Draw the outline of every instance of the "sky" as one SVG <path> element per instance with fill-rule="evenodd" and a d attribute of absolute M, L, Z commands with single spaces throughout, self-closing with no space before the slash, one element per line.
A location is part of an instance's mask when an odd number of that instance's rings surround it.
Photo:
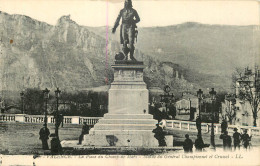
<path fill-rule="evenodd" d="M 142 21 L 137 25 L 142 27 L 155 26 L 164 26 L 178 24 L 186 22 L 198 22 L 206 24 L 237 25 L 259 25 L 260 19 L 259 12 L 260 1 L 252 0 L 221 0 L 223 1 L 215 0 L 168 0 L 133 0 L 133 6 L 137 11 Z M 70 15 L 72 20 L 76 21 L 78 24 L 88 26 L 104 26 L 106 25 L 113 26 L 116 18 L 121 8 L 123 8 L 124 0 L 97 0 L 99 1 L 91 0 L 0 0 L 0 10 L 12 14 L 23 14 L 38 20 L 46 22 L 50 24 L 55 25 L 60 17 L 64 15 Z"/>

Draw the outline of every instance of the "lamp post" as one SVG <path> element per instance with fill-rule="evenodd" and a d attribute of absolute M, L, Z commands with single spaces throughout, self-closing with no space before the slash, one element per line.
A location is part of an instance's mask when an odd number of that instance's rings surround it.
<path fill-rule="evenodd" d="M 197 90 L 197 95 L 199 102 L 199 116 L 201 119 L 201 103 L 203 92 L 200 88 L 198 92 Z"/>
<path fill-rule="evenodd" d="M 24 114 L 24 93 L 23 90 L 20 94 L 22 106 L 21 105 L 22 114 Z"/>
<path fill-rule="evenodd" d="M 196 118 L 196 126 L 198 131 L 198 135 L 201 136 L 201 103 L 203 92 L 200 88 L 198 92 L 197 90 L 197 94 L 199 103 L 199 117 Z"/>
<path fill-rule="evenodd" d="M 61 91 L 60 91 L 58 87 L 56 91 L 55 89 L 55 94 L 57 105 L 56 109 L 55 124 L 55 134 L 58 138 L 58 132 L 60 121 L 58 108 L 59 104 L 59 99 Z"/>
<path fill-rule="evenodd" d="M 170 86 L 166 85 L 164 88 L 164 94 L 162 95 L 160 95 L 160 102 L 164 102 L 166 107 L 166 113 L 167 111 L 168 107 L 167 109 L 167 104 L 169 104 L 170 100 L 171 102 L 174 96 L 172 92 L 171 96 L 169 92 L 171 91 L 171 90 Z"/>
<path fill-rule="evenodd" d="M 45 115 L 44 120 L 44 124 L 47 128 L 47 105 L 49 97 L 49 92 L 50 92 L 46 87 L 46 89 L 42 91 L 44 95 L 45 105 Z"/>
<path fill-rule="evenodd" d="M 212 116 L 211 121 L 212 119 L 211 128 L 211 141 L 210 148 L 214 150 L 215 150 L 215 144 L 214 135 L 215 137 L 214 132 L 214 118 L 215 120 L 214 116 L 215 118 L 214 112 L 215 114 L 215 104 L 216 96 L 216 92 L 213 87 L 212 89 L 209 93 L 212 101 L 211 116 Z"/>

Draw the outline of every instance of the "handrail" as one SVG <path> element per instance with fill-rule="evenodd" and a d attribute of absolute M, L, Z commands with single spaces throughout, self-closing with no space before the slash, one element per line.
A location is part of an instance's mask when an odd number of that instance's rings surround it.
<path fill-rule="evenodd" d="M 171 120 L 165 120 L 165 119 L 161 121 L 162 127 L 166 129 L 168 128 L 183 130 L 194 132 L 197 132 L 196 122 L 192 121 Z M 247 130 L 249 135 L 251 135 L 260 136 L 260 127 L 248 126 L 232 125 L 228 125 L 227 131 L 230 133 L 233 133 L 234 128 L 237 128 L 239 133 L 240 131 L 241 133 L 245 130 Z M 211 123 L 201 123 L 201 128 L 202 132 L 207 132 L 211 131 Z M 214 123 L 214 130 L 215 134 L 221 134 L 221 124 L 217 123 Z"/>
<path fill-rule="evenodd" d="M 0 117 L 0 122 L 13 122 L 32 123 L 44 123 L 44 115 L 36 115 L 18 114 L 2 114 L 1 112 Z M 66 124 L 82 124 L 85 122 L 89 125 L 94 125 L 103 117 L 90 117 L 72 116 L 64 116 L 63 119 L 63 123 Z M 48 115 L 47 118 L 47 123 L 55 123 L 55 119 L 54 116 L 50 115 Z"/>

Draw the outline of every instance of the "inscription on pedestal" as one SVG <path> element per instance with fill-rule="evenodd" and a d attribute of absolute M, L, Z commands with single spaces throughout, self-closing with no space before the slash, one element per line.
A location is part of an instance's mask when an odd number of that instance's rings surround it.
<path fill-rule="evenodd" d="M 114 81 L 143 81 L 143 73 L 142 71 L 134 70 L 123 70 L 119 69 L 121 70 L 115 70 L 114 73 Z"/>

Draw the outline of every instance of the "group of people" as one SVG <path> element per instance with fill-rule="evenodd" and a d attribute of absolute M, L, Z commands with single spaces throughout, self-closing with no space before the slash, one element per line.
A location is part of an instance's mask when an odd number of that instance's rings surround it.
<path fill-rule="evenodd" d="M 246 149 L 249 147 L 251 139 L 252 136 L 249 136 L 247 133 L 247 129 L 246 131 L 245 129 L 243 134 L 239 133 L 237 128 L 234 128 L 233 140 L 234 146 L 234 150 L 239 149 L 240 149 L 240 143 L 242 142 L 243 147 Z M 220 139 L 224 140 L 223 141 L 223 146 L 224 150 L 232 150 L 232 139 L 230 135 L 228 135 L 228 130 L 227 132 L 228 125 L 226 119 L 225 121 L 225 118 L 221 124 L 221 132 Z M 201 134 L 201 120 L 199 116 L 196 119 L 196 126 L 198 131 L 198 135 L 196 140 L 195 141 L 195 145 L 196 151 L 202 151 L 203 148 L 206 147 L 202 139 Z M 185 137 L 186 138 L 183 144 L 184 151 L 187 152 L 192 152 L 193 144 L 192 140 L 190 139 L 188 134 L 186 134 Z"/>
<path fill-rule="evenodd" d="M 249 136 L 247 133 L 247 129 L 246 131 L 245 129 L 243 134 L 241 134 L 236 131 L 239 129 L 235 128 L 234 129 L 233 139 L 234 145 L 234 150 L 239 149 L 240 149 L 240 143 L 242 142 L 243 147 L 246 149 L 249 147 L 251 139 L 252 136 Z M 232 149 L 232 140 L 231 136 L 229 136 L 227 131 L 225 131 L 220 135 L 220 139 L 224 140 L 223 141 L 223 147 L 225 151 L 231 151 Z M 193 147 L 193 143 L 188 134 L 186 134 L 185 137 L 186 138 L 184 141 L 183 146 L 184 152 L 192 152 Z M 196 151 L 202 151 L 204 147 L 206 147 L 201 136 L 202 135 L 197 135 L 197 140 L 196 138 L 194 146 L 195 144 Z"/>
<path fill-rule="evenodd" d="M 247 130 L 244 130 L 244 133 L 242 134 L 239 133 L 237 128 L 234 128 L 233 140 L 234 146 L 234 150 L 239 149 L 240 149 L 240 143 L 242 142 L 243 147 L 246 149 L 248 149 L 251 139 L 252 136 L 250 136 L 247 134 Z M 220 139 L 224 140 L 223 141 L 223 146 L 224 150 L 232 150 L 232 139 L 230 135 L 228 135 L 228 131 L 222 131 L 224 132 L 220 135 Z"/>
<path fill-rule="evenodd" d="M 42 142 L 42 149 L 45 150 L 49 150 L 48 141 L 49 137 L 53 138 L 52 139 L 50 142 L 51 146 L 51 154 L 62 154 L 63 152 L 62 147 L 60 143 L 59 137 L 54 133 L 50 134 L 50 132 L 48 128 L 47 129 L 47 124 L 44 124 L 42 128 L 41 128 L 39 133 L 40 137 L 39 138 Z M 89 132 L 90 128 L 92 127 L 86 124 L 88 123 L 84 122 L 83 123 L 82 131 L 79 137 L 79 143 L 77 144 L 81 144 L 83 140 L 83 138 L 85 134 L 89 134 Z"/>
<path fill-rule="evenodd" d="M 62 147 L 60 143 L 59 137 L 54 133 L 50 134 L 50 132 L 48 128 L 47 129 L 47 124 L 44 124 L 42 128 L 41 128 L 39 133 L 40 137 L 39 138 L 42 142 L 42 149 L 45 150 L 49 150 L 48 141 L 49 137 L 52 137 L 52 139 L 50 143 L 51 143 L 51 154 L 62 154 Z"/>
<path fill-rule="evenodd" d="M 193 143 L 191 139 L 190 139 L 188 134 L 186 134 L 185 136 L 186 140 L 185 138 L 183 145 L 184 152 L 189 153 L 193 152 Z M 195 141 L 195 147 L 197 152 L 201 152 L 206 146 L 204 143 L 202 138 L 201 135 L 197 135 L 197 139 Z"/>

